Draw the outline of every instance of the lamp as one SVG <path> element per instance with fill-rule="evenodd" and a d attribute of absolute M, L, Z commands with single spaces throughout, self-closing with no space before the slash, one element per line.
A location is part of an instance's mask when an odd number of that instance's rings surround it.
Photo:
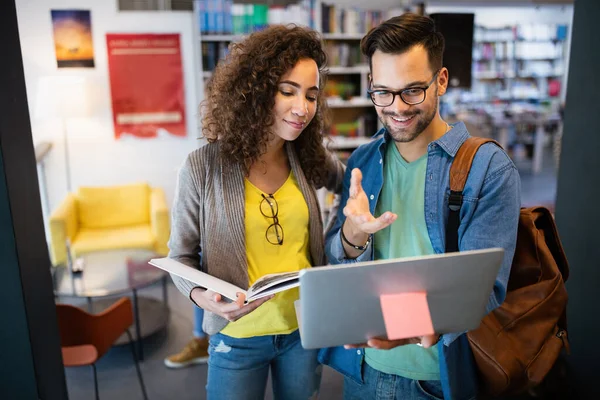
<path fill-rule="evenodd" d="M 41 119 L 60 118 L 62 123 L 62 136 L 65 160 L 66 180 L 67 190 L 71 192 L 71 176 L 68 137 L 68 128 L 67 123 L 68 119 L 87 117 L 91 114 L 90 103 L 88 100 L 88 85 L 86 79 L 81 76 L 64 76 L 53 76 L 43 77 L 39 79 L 34 113 L 35 117 Z"/>

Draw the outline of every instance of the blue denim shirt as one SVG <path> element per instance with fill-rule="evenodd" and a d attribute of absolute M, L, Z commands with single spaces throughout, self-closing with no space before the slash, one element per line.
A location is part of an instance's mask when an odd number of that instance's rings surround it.
<path fill-rule="evenodd" d="M 460 251 L 498 247 L 505 248 L 504 259 L 488 302 L 487 311 L 491 311 L 504 301 L 512 261 L 515 249 L 520 208 L 520 179 L 516 167 L 504 151 L 492 143 L 483 145 L 476 154 L 463 193 L 463 204 L 460 211 L 459 246 Z M 445 227 L 448 216 L 449 180 L 450 167 L 459 147 L 470 136 L 464 124 L 460 122 L 442 137 L 428 145 L 424 205 L 426 226 L 435 253 L 445 253 Z M 337 264 L 374 260 L 373 242 L 357 259 L 346 259 L 341 240 L 340 229 L 345 219 L 342 210 L 348 200 L 351 170 L 358 167 L 363 175 L 362 185 L 369 199 L 371 213 L 375 214 L 375 209 L 383 183 L 383 164 L 386 146 L 394 143 L 383 128 L 375 136 L 377 140 L 354 151 L 348 162 L 340 206 L 335 221 L 326 236 L 326 252 L 330 263 Z M 474 398 L 477 393 L 477 382 L 475 366 L 467 336 L 463 333 L 445 334 L 438 344 L 441 378 L 445 399 L 461 400 Z M 362 382 L 361 370 L 364 354 L 362 350 L 346 350 L 342 347 L 322 349 L 319 356 L 321 362 L 332 367 L 351 379 Z"/>

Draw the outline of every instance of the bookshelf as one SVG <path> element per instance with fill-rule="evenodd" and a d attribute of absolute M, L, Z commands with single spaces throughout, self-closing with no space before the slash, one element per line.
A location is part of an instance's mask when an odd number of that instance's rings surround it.
<path fill-rule="evenodd" d="M 566 60 L 566 42 L 567 26 L 558 24 L 543 24 L 518 25 L 492 28 L 481 26 L 475 27 L 473 53 L 473 86 L 472 93 L 476 101 L 489 100 L 501 101 L 530 100 L 559 100 L 562 93 Z"/>
<path fill-rule="evenodd" d="M 210 78 L 218 61 L 226 56 L 229 44 L 243 39 L 248 33 L 273 23 L 294 23 L 310 27 L 322 33 L 325 49 L 328 56 L 329 79 L 327 85 L 324 89 L 328 97 L 328 103 L 333 115 L 333 129 L 325 135 L 335 134 L 350 137 L 363 137 L 373 135 L 378 128 L 375 111 L 367 96 L 369 67 L 360 53 L 360 42 L 366 31 L 380 23 L 386 17 L 385 12 L 378 10 L 363 10 L 328 4 L 319 0 L 269 0 L 267 4 L 255 4 L 248 0 L 195 0 L 194 5 L 194 17 L 196 21 L 198 34 L 198 64 L 204 81 Z"/>
<path fill-rule="evenodd" d="M 563 24 L 533 22 L 526 24 L 519 24 L 493 27 L 478 25 L 474 29 L 472 73 L 472 88 L 468 91 L 449 91 L 444 98 L 442 107 L 452 116 L 474 125 L 474 133 L 478 130 L 497 139 L 513 159 L 522 166 L 530 163 L 532 171 L 536 173 L 540 171 L 542 150 L 549 142 L 557 140 L 562 129 L 561 110 L 565 92 L 568 45 L 568 26 Z"/>
<path fill-rule="evenodd" d="M 194 3 L 194 18 L 198 34 L 197 47 L 197 62 L 202 79 L 199 98 L 203 99 L 205 82 L 212 77 L 212 71 L 220 60 L 226 56 L 230 44 L 241 40 L 249 33 L 275 23 L 292 23 L 310 27 L 321 33 L 328 59 L 329 74 L 327 84 L 324 88 L 333 123 L 329 132 L 324 132 L 326 146 L 337 154 L 344 163 L 353 150 L 359 146 L 369 142 L 380 126 L 374 107 L 367 95 L 369 67 L 360 50 L 360 42 L 366 32 L 388 17 L 385 11 L 377 10 L 366 10 L 330 4 L 319 0 L 197 0 Z M 322 190 L 319 195 L 323 217 L 326 218 L 333 201 L 333 195 Z"/>

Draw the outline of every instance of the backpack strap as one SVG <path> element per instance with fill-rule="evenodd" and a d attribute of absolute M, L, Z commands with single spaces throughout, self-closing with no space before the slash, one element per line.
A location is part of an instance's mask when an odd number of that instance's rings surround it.
<path fill-rule="evenodd" d="M 470 170 L 473 160 L 479 148 L 484 144 L 490 142 L 494 143 L 501 147 L 497 142 L 491 139 L 476 137 L 468 137 L 458 150 L 451 166 L 450 171 L 450 186 L 449 209 L 448 220 L 446 226 L 446 252 L 455 252 L 459 251 L 458 240 L 458 231 L 460 223 L 460 211 L 463 200 L 463 192 Z"/>

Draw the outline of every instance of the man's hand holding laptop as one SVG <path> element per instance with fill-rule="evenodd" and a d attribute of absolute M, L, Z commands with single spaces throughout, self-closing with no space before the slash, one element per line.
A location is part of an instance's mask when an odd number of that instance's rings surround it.
<path fill-rule="evenodd" d="M 367 347 L 382 350 L 388 350 L 400 346 L 411 344 L 415 344 L 427 348 L 432 347 L 438 343 L 440 335 L 436 334 L 397 340 L 389 340 L 381 338 L 374 338 L 370 339 L 365 343 L 344 345 L 344 348 L 348 349 L 357 348 L 365 348 Z"/>

